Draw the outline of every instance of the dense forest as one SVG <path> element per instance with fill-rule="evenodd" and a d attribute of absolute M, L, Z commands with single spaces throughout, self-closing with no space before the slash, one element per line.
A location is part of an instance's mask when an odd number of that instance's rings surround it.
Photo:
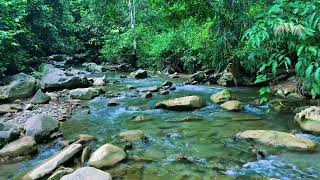
<path fill-rule="evenodd" d="M 0 71 L 2 75 L 11 74 L 20 71 L 33 71 L 42 62 L 51 61 L 48 57 L 73 58 L 77 64 L 79 61 L 120 63 L 127 62 L 139 67 L 160 70 L 168 66 L 173 68 L 177 71 L 189 72 L 201 69 L 212 69 L 218 72 L 223 70 L 231 62 L 239 62 L 247 74 L 257 75 L 257 83 L 275 78 L 277 74 L 294 72 L 303 82 L 303 86 L 313 97 L 320 93 L 319 40 L 320 17 L 319 6 L 319 1 L 259 0 L 236 1 L 232 0 L 217 1 L 183 0 L 175 1 L 153 0 L 112 1 L 82 0 L 35 0 L 31 1 L 23 0 L 2 0 L 0 4 L 1 8 L 0 31 Z"/>

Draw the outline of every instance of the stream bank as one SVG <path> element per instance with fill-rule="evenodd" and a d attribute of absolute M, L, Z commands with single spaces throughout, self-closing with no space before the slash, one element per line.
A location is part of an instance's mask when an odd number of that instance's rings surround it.
<path fill-rule="evenodd" d="M 52 98 L 49 104 L 40 105 L 30 112 L 39 113 L 46 111 L 51 112 L 50 107 L 66 107 L 68 113 L 65 121 L 60 122 L 60 132 L 64 135 L 49 143 L 39 144 L 37 153 L 22 161 L 0 165 L 0 176 L 6 179 L 15 179 L 21 177 L 61 149 L 67 140 L 67 146 L 78 140 L 80 134 L 86 134 L 93 135 L 96 140 L 88 142 L 85 146 L 89 147 L 93 152 L 109 142 L 125 150 L 126 158 L 122 159 L 113 166 L 100 168 L 111 174 L 113 179 L 162 179 L 169 178 L 184 179 L 188 178 L 205 179 L 219 178 L 232 179 L 268 178 L 291 179 L 318 179 L 320 170 L 319 164 L 320 155 L 318 150 L 310 152 L 292 151 L 285 148 L 277 148 L 236 138 L 238 133 L 248 130 L 272 130 L 291 133 L 303 138 L 310 139 L 315 143 L 320 143 L 320 137 L 302 132 L 298 124 L 294 123 L 294 113 L 286 112 L 266 112 L 267 106 L 258 106 L 256 102 L 258 89 L 237 87 L 228 89 L 235 100 L 242 102 L 242 108 L 238 111 L 227 111 L 211 100 L 211 95 L 220 92 L 225 88 L 219 86 L 197 85 L 190 85 L 183 83 L 187 80 L 183 78 L 171 78 L 167 76 L 149 74 L 148 78 L 140 79 L 131 78 L 128 73 L 104 72 L 98 71 L 92 74 L 88 73 L 88 77 L 100 78 L 107 77 L 108 84 L 98 87 L 99 91 L 80 96 L 78 91 L 76 97 L 84 100 L 70 100 L 70 90 L 54 90 L 59 99 Z M 189 111 L 175 111 L 164 109 L 155 109 L 157 103 L 176 98 L 187 97 L 194 96 L 201 97 L 205 104 Z M 81 153 L 63 164 L 74 169 L 81 167 L 88 166 L 87 161 L 81 163 Z M 144 135 L 134 133 L 134 141 L 123 140 L 121 133 L 139 129 Z M 13 122 L 26 110 L 10 116 L 1 117 L 1 121 Z M 169 88 L 162 86 L 167 80 L 174 84 Z M 150 92 L 153 96 L 146 98 L 145 92 Z M 168 90 L 168 93 L 159 93 L 164 90 Z M 17 121 L 23 126 L 24 121 Z M 63 104 L 62 101 L 66 102 L 71 104 Z"/>

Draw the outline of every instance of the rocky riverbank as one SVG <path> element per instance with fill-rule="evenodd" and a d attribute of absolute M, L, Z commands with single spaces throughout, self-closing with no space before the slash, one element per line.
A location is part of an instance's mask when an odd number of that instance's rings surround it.
<path fill-rule="evenodd" d="M 171 72 L 167 74 L 156 75 L 144 70 L 133 71 L 129 76 L 121 74 L 111 78 L 106 75 L 104 67 L 90 63 L 84 65 L 84 70 L 69 68 L 59 68 L 52 65 L 44 65 L 42 74 L 37 78 L 24 74 L 20 74 L 8 79 L 5 86 L 0 87 L 1 100 L 6 103 L 1 104 L 0 131 L 0 156 L 3 163 L 9 163 L 23 161 L 27 156 L 31 159 L 41 152 L 44 145 L 59 144 L 57 151 L 49 158 L 44 158 L 34 167 L 23 173 L 23 179 L 73 179 L 80 176 L 101 179 L 140 177 L 145 176 L 140 171 L 146 171 L 147 177 L 154 173 L 162 174 L 157 168 L 171 173 L 186 173 L 180 169 L 186 169 L 193 173 L 190 177 L 194 177 L 199 168 L 209 178 L 214 177 L 208 174 L 216 173 L 215 177 L 225 174 L 228 169 L 240 169 L 248 162 L 267 158 L 268 154 L 299 151 L 300 154 L 318 153 L 318 142 L 298 135 L 297 131 L 311 132 L 317 136 L 320 119 L 319 106 L 310 106 L 306 100 L 304 105 L 298 103 L 301 99 L 297 98 L 293 100 L 287 97 L 295 92 L 286 93 L 285 97 L 280 97 L 279 106 L 297 110 L 296 117 L 284 116 L 292 119 L 291 124 L 298 123 L 294 128 L 290 129 L 280 123 L 282 114 L 273 115 L 265 113 L 263 107 L 259 106 L 256 101 L 257 96 L 248 94 L 243 95 L 241 89 L 236 92 L 231 88 L 203 86 L 195 85 L 205 83 L 209 72 L 203 74 L 199 72 L 191 76 L 187 81 L 177 78 L 179 74 Z M 148 169 L 153 163 L 161 165 L 155 169 Z M 295 102 L 295 106 L 291 105 L 286 106 L 283 102 Z M 219 83 L 227 76 L 222 74 Z M 74 121 L 69 120 L 71 116 L 76 117 Z M 69 134 L 73 135 L 73 139 L 68 139 Z M 271 109 L 275 105 L 270 103 Z M 261 111 L 260 115 L 254 111 Z M 280 177 L 270 175 L 266 177 Z M 169 169 L 165 168 L 168 164 Z"/>

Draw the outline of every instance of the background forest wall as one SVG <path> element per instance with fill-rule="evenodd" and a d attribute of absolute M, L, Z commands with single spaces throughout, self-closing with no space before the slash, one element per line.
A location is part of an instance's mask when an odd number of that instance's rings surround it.
<path fill-rule="evenodd" d="M 134 4 L 136 11 L 135 18 L 136 24 L 134 32 L 130 25 L 128 1 L 107 0 L 0 0 L 0 71 L 3 75 L 15 73 L 22 70 L 27 71 L 37 67 L 40 63 L 50 60 L 49 56 L 57 58 L 72 57 L 78 63 L 85 61 L 101 62 L 106 61 L 114 63 L 127 62 L 135 52 L 138 66 L 151 69 L 162 69 L 169 66 L 178 71 L 193 71 L 210 67 L 216 71 L 222 71 L 229 62 L 239 61 L 248 74 L 257 75 L 257 83 L 274 77 L 280 72 L 295 70 L 297 75 L 301 77 L 306 88 L 315 95 L 320 93 L 319 42 L 319 33 L 320 21 L 319 4 L 318 0 L 306 1 L 302 0 L 291 2 L 287 0 L 250 0 L 242 1 L 228 0 L 220 1 L 206 0 L 135 0 Z M 137 50 L 133 50 L 133 33 L 137 42 Z M 62 56 L 51 56 L 58 54 Z"/>

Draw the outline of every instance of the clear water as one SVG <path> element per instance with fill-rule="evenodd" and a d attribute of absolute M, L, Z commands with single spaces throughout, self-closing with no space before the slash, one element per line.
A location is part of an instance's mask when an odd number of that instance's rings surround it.
<path fill-rule="evenodd" d="M 236 140 L 236 134 L 241 131 L 252 129 L 280 130 L 290 132 L 299 128 L 293 123 L 293 114 L 265 113 L 266 108 L 255 105 L 255 101 L 257 97 L 257 89 L 247 88 L 231 88 L 233 94 L 245 104 L 244 112 L 226 112 L 211 102 L 209 98 L 211 94 L 220 91 L 221 87 L 198 85 L 182 85 L 182 79 L 174 80 L 177 87 L 176 91 L 171 91 L 169 95 L 162 96 L 154 94 L 153 98 L 147 99 L 141 98 L 141 93 L 127 89 L 127 85 L 133 85 L 137 87 L 147 87 L 161 84 L 167 79 L 162 77 L 152 77 L 144 80 L 120 79 L 118 74 L 108 74 L 110 81 L 120 81 L 120 83 L 107 86 L 105 90 L 120 93 L 120 97 L 114 98 L 122 104 L 115 107 L 107 107 L 107 102 L 113 100 L 102 96 L 84 103 L 83 108 L 74 113 L 72 120 L 63 123 L 61 129 L 66 139 L 75 139 L 78 135 L 83 133 L 95 135 L 99 140 L 91 148 L 97 148 L 106 143 L 112 143 L 122 146 L 117 140 L 116 135 L 123 131 L 138 129 L 143 130 L 149 140 L 145 142 L 137 142 L 133 144 L 133 150 L 128 151 L 128 159 L 117 166 L 106 170 L 112 174 L 115 179 L 227 179 L 253 179 L 257 176 L 284 179 L 320 179 L 320 153 L 293 152 L 282 149 L 276 149 L 260 146 L 256 148 L 268 153 L 264 159 L 253 153 L 251 144 L 243 141 Z M 155 104 L 159 101 L 175 97 L 183 97 L 189 95 L 198 95 L 207 99 L 208 106 L 199 110 L 188 112 L 176 112 L 164 110 L 154 109 Z M 0 179 L 15 179 L 51 155 L 57 152 L 58 148 L 50 146 L 43 147 L 41 152 L 31 159 L 14 164 L 0 165 Z M 170 122 L 170 120 L 184 117 L 200 117 L 202 121 L 188 122 Z M 144 122 L 133 122 L 131 118 L 138 115 L 152 116 L 152 120 Z M 300 133 L 299 135 L 320 143 L 320 137 Z M 183 162 L 176 159 L 180 156 L 186 157 Z"/>

